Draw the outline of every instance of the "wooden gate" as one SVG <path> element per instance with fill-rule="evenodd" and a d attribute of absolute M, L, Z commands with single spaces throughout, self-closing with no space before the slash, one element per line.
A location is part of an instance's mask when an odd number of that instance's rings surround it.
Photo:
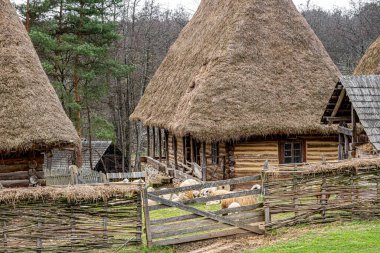
<path fill-rule="evenodd" d="M 260 199 L 261 189 L 233 191 L 223 195 L 215 196 L 200 197 L 189 200 L 177 202 L 171 200 L 171 195 L 183 193 L 183 194 L 213 187 L 220 187 L 228 185 L 233 185 L 246 184 L 252 181 L 252 185 L 259 180 L 261 180 L 261 175 L 241 178 L 211 182 L 205 182 L 198 185 L 168 189 L 151 192 L 144 191 L 144 204 L 145 222 L 147 242 L 149 247 L 160 245 L 171 245 L 227 236 L 248 233 L 264 234 L 262 227 L 264 220 L 263 203 L 250 203 L 241 207 L 226 209 L 221 209 L 221 204 L 210 204 L 211 200 L 212 202 L 241 197 Z"/>

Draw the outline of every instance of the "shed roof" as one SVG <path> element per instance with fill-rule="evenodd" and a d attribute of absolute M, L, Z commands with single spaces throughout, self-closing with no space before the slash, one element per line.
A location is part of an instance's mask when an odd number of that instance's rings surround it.
<path fill-rule="evenodd" d="M 291 0 L 203 0 L 193 18 L 181 33 L 151 81 L 145 93 L 131 117 L 132 120 L 142 121 L 145 125 L 168 129 L 178 136 L 190 134 L 197 139 L 205 141 L 216 141 L 238 139 L 253 136 L 261 136 L 287 134 L 326 134 L 335 133 L 333 128 L 319 124 L 319 119 L 323 112 L 325 104 L 339 79 L 339 72 L 320 41 L 306 21 L 298 11 Z"/>
<path fill-rule="evenodd" d="M 349 109 L 352 105 L 355 110 L 362 125 L 370 141 L 375 146 L 376 150 L 380 150 L 380 76 L 374 75 L 369 76 L 343 76 L 337 86 L 336 91 L 340 91 L 335 94 L 334 93 L 329 103 L 336 107 L 337 96 L 338 97 L 344 92 L 345 98 L 341 104 L 336 114 L 340 116 L 350 116 Z M 325 117 L 321 120 L 325 123 L 327 123 L 327 115 L 332 114 L 329 112 L 325 112 Z M 348 118 L 347 123 L 352 122 Z"/>
<path fill-rule="evenodd" d="M 33 149 L 43 149 L 69 145 L 78 145 L 80 141 L 72 123 L 67 116 L 60 102 L 56 93 L 44 71 L 30 39 L 14 8 L 9 0 L 0 0 L 0 152 L 5 153 L 11 151 L 29 151 Z"/>
<path fill-rule="evenodd" d="M 82 170 L 94 170 L 96 166 L 101 160 L 103 156 L 112 143 L 111 141 L 92 141 L 92 163 L 93 167 L 91 169 L 90 162 L 90 156 L 89 141 L 82 141 Z M 47 160 L 44 164 L 44 169 L 47 169 L 48 165 L 52 169 L 57 170 L 61 170 L 63 171 L 68 169 L 68 166 L 72 164 L 73 158 L 73 151 L 68 150 L 64 150 L 54 149 L 52 152 L 52 157 L 49 165 Z"/>

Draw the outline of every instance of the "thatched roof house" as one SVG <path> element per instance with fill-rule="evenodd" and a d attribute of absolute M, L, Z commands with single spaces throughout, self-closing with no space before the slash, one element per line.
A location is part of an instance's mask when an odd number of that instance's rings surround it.
<path fill-rule="evenodd" d="M 0 134 L 0 152 L 2 156 L 0 173 L 7 172 L 11 168 L 5 168 L 5 164 L 12 164 L 12 162 L 3 162 L 10 153 L 13 158 L 20 154 L 29 154 L 25 156 L 39 156 L 39 151 L 45 151 L 57 147 L 70 145 L 75 146 L 79 144 L 79 139 L 74 128 L 72 123 L 66 115 L 55 92 L 46 75 L 42 67 L 31 41 L 14 8 L 8 0 L 0 0 Z M 16 178 L 10 175 L 4 176 L 0 174 L 0 184 L 4 178 Z"/>
<path fill-rule="evenodd" d="M 354 72 L 354 75 L 380 75 L 380 36 L 369 48 L 366 52 L 365 54 L 360 61 Z"/>
<path fill-rule="evenodd" d="M 177 137 L 189 135 L 196 140 L 209 143 L 256 138 L 275 140 L 270 145 L 274 154 L 281 148 L 274 136 L 305 136 L 335 134 L 335 129 L 320 125 L 320 119 L 327 101 L 338 80 L 339 72 L 319 40 L 291 0 L 270 0 L 266 1 L 250 0 L 203 0 L 193 18 L 181 33 L 148 86 L 146 92 L 131 117 L 132 120 L 141 121 L 147 126 L 165 129 Z M 306 156 L 296 161 L 306 161 Z M 272 160 L 279 162 L 277 155 Z M 253 165 L 245 170 L 252 169 Z"/>

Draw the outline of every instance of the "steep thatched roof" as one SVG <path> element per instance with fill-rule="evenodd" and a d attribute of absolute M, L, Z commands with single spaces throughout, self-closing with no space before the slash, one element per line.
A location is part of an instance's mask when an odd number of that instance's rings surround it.
<path fill-rule="evenodd" d="M 338 80 L 339 73 L 320 41 L 305 20 L 296 9 L 291 0 L 203 0 L 198 10 L 169 51 L 162 64 L 151 81 L 144 95 L 132 116 L 131 120 L 140 120 L 146 125 L 166 128 L 180 136 L 189 133 L 202 141 L 236 139 L 254 135 L 295 134 L 318 134 L 331 133 L 333 129 L 318 124 L 326 103 Z"/>
<path fill-rule="evenodd" d="M 369 48 L 366 52 L 365 54 L 360 61 L 354 72 L 354 75 L 379 75 L 380 73 L 380 36 Z"/>
<path fill-rule="evenodd" d="M 33 148 L 59 146 L 69 144 L 78 144 L 79 140 L 72 123 L 66 115 L 55 92 L 42 68 L 41 64 L 25 29 L 19 19 L 16 11 L 8 0 L 0 0 L 0 152 L 6 152 L 11 150 L 26 151 Z"/>

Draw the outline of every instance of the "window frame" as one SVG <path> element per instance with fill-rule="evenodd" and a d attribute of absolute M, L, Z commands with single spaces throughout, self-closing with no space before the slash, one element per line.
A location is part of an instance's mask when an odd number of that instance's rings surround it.
<path fill-rule="evenodd" d="M 304 140 L 284 140 L 279 142 L 279 158 L 280 164 L 299 164 L 295 162 L 295 150 L 294 145 L 296 144 L 300 144 L 300 158 L 301 162 L 299 163 L 305 163 L 306 161 L 306 144 Z M 291 162 L 289 163 L 285 163 L 285 145 L 287 144 L 291 144 Z"/>

